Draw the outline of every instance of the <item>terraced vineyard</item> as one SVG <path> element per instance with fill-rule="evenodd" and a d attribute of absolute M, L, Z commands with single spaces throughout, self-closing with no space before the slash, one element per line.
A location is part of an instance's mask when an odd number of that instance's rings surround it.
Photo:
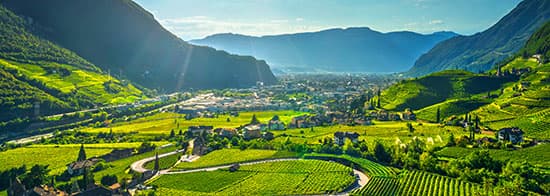
<path fill-rule="evenodd" d="M 337 163 L 317 160 L 298 160 L 294 161 L 282 161 L 241 166 L 239 170 L 232 172 L 225 170 L 221 170 L 209 172 L 201 172 L 180 174 L 164 175 L 150 184 L 163 188 L 158 190 L 160 195 L 171 194 L 190 194 L 201 195 L 205 194 L 234 195 L 277 195 L 300 194 L 318 194 L 335 193 L 340 192 L 353 183 L 355 179 L 350 168 Z"/>
<path fill-rule="evenodd" d="M 360 167 L 365 173 L 371 177 L 379 176 L 386 177 L 391 177 L 395 175 L 395 172 L 389 167 L 384 166 L 380 164 L 366 159 L 353 157 L 348 155 L 344 155 L 322 154 L 308 154 L 303 157 L 309 159 L 335 160 L 345 162 L 350 162 Z"/>
<path fill-rule="evenodd" d="M 444 176 L 421 171 L 410 171 L 398 178 L 392 178 L 376 177 L 372 178 L 366 186 L 362 189 L 355 191 L 354 194 L 359 195 L 381 195 L 379 196 L 388 195 L 435 195 L 439 196 L 460 195 L 474 195 L 480 191 L 480 185 L 475 184 Z"/>
<path fill-rule="evenodd" d="M 399 180 L 398 178 L 390 177 L 380 177 L 376 176 L 371 178 L 368 183 L 365 187 L 354 192 L 352 193 L 355 195 L 361 195 L 382 196 L 392 196 L 397 194 L 400 184 Z"/>

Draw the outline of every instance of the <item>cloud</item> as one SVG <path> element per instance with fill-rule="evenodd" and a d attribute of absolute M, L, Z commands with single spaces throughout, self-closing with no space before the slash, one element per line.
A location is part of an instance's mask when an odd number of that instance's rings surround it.
<path fill-rule="evenodd" d="M 433 25 L 440 25 L 444 23 L 442 20 L 432 20 L 428 22 L 430 23 L 428 24 Z"/>
<path fill-rule="evenodd" d="M 193 16 L 189 17 L 164 19 L 159 20 L 164 27 L 173 33 L 185 40 L 201 38 L 210 35 L 220 33 L 236 33 L 256 36 L 302 32 L 307 31 L 318 31 L 329 27 L 324 26 L 306 25 L 300 22 L 304 19 L 298 18 L 293 20 L 279 19 L 274 19 L 263 21 L 241 22 L 243 21 L 233 21 L 226 19 L 220 19 L 204 16 Z"/>

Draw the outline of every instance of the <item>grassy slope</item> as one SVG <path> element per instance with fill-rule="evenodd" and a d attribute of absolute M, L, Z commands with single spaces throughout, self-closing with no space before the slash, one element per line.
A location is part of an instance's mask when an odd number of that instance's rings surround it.
<path fill-rule="evenodd" d="M 250 123 L 253 115 L 255 115 L 261 123 L 266 123 L 275 115 L 279 115 L 280 119 L 287 124 L 290 122 L 292 117 L 301 115 L 307 113 L 291 111 L 258 111 L 256 112 L 241 112 L 238 117 L 232 117 L 228 115 L 221 115 L 217 118 L 197 118 L 190 120 L 185 120 L 183 115 L 172 113 L 162 113 L 128 122 L 117 123 L 106 128 L 91 128 L 85 129 L 82 131 L 92 133 L 105 132 L 109 132 L 111 128 L 116 133 L 120 133 L 137 132 L 142 135 L 156 135 L 163 134 L 168 135 L 173 128 L 178 133 L 180 129 L 185 132 L 189 126 L 204 125 L 210 125 L 216 128 L 220 127 L 227 128 L 235 128 Z M 227 118 L 229 118 L 230 122 L 227 122 Z"/>
<path fill-rule="evenodd" d="M 448 99 L 460 99 L 481 98 L 488 91 L 494 91 L 499 89 L 509 79 L 492 77 L 479 74 L 474 74 L 469 72 L 452 70 L 435 73 L 421 78 L 403 81 L 391 87 L 383 92 L 381 96 L 381 104 L 384 109 L 393 110 L 403 110 L 409 108 L 416 110 L 442 102 Z"/>
<path fill-rule="evenodd" d="M 223 165 L 240 162 L 244 162 L 258 160 L 274 158 L 282 158 L 295 157 L 299 156 L 296 153 L 283 151 L 265 150 L 250 150 L 228 149 L 224 149 L 220 150 L 214 151 L 193 162 L 183 162 L 175 166 L 176 169 L 190 169 L 207 167 L 214 166 Z"/>
<path fill-rule="evenodd" d="M 518 162 L 526 161 L 536 166 L 547 169 L 550 169 L 550 144 L 541 144 L 536 146 L 523 149 L 515 150 L 503 150 L 489 149 L 489 153 L 496 159 L 504 161 L 508 160 L 513 161 L 520 161 Z M 435 153 L 440 156 L 453 158 L 457 158 L 466 156 L 474 151 L 479 149 L 474 149 L 455 147 L 447 147 L 442 150 Z"/>
<path fill-rule="evenodd" d="M 517 126 L 527 131 L 528 136 L 540 138 L 550 138 L 548 131 L 548 127 L 550 127 L 550 122 L 549 118 L 550 112 L 550 63 L 540 65 L 533 59 L 525 59 L 517 58 L 501 68 L 502 70 L 506 70 L 525 68 L 529 68 L 533 70 L 528 74 L 523 75 L 517 82 L 509 83 L 504 87 L 503 93 L 490 104 L 476 109 L 473 113 L 480 116 L 480 118 L 484 124 L 494 129 L 498 129 L 504 127 Z M 527 82 L 531 84 L 524 90 L 513 90 L 522 86 L 520 82 Z"/>
<path fill-rule="evenodd" d="M 9 78 L 17 78 L 16 83 L 3 80 L 1 85 L 0 109 L 11 111 L 11 115 L 1 116 L 0 121 L 29 116 L 32 110 L 29 106 L 35 102 L 41 103 L 41 113 L 44 115 L 57 113 L 67 110 L 68 108 L 75 109 L 81 106 L 90 106 L 96 104 L 131 103 L 137 98 L 142 96 L 142 92 L 129 84 L 122 84 L 116 79 L 108 83 L 110 78 L 94 65 L 74 53 L 40 37 L 41 27 L 14 14 L 0 5 L 0 68 L 3 76 L 10 74 Z M 21 95 L 27 92 L 28 86 L 36 87 L 28 91 L 29 95 L 36 95 L 33 99 Z"/>
<path fill-rule="evenodd" d="M 52 174 L 58 175 L 65 171 L 66 165 L 76 160 L 80 148 L 80 144 L 68 144 L 66 145 L 30 145 L 32 146 L 18 148 L 2 152 L 0 152 L 0 171 L 6 170 L 14 167 L 18 167 L 25 165 L 29 168 L 36 164 L 48 164 Z M 140 143 L 118 143 L 114 144 L 110 143 L 105 143 L 101 144 L 85 144 L 85 150 L 88 157 L 98 156 L 109 153 L 114 149 L 121 148 L 135 148 L 142 144 Z M 165 142 L 161 143 L 154 143 L 160 145 L 165 144 Z"/>

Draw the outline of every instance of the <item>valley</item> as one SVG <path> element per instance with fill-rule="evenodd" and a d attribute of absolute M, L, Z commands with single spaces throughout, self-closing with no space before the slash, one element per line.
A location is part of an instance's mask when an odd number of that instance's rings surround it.
<path fill-rule="evenodd" d="M 486 2 L 438 2 L 439 9 L 458 10 L 475 5 L 487 5 L 482 14 L 471 8 L 472 15 L 444 13 L 445 21 L 436 18 L 432 1 L 401 2 L 315 2 L 261 2 L 193 2 L 192 11 L 186 3 L 134 0 L 54 0 L 44 1 L 22 0 L 0 0 L 0 196 L 53 195 L 387 195 L 550 195 L 550 3 L 546 0 L 520 0 L 488 6 Z M 382 31 L 365 26 L 345 26 L 364 19 L 360 16 L 389 18 L 366 21 Z M 371 4 L 387 13 L 376 16 L 368 11 Z M 314 20 L 292 14 L 309 14 L 325 20 Z M 404 24 L 403 31 L 400 22 L 416 19 L 428 20 Z M 294 9 L 299 4 L 310 5 L 311 10 Z M 488 22 L 480 18 L 500 16 L 498 21 Z M 486 30 L 472 24 L 477 22 L 490 24 Z M 187 39 L 191 33 L 205 39 Z M 460 29 L 456 31 L 442 30 L 447 26 Z M 477 29 L 463 34 L 465 27 Z M 401 13 L 416 15 L 404 19 Z M 500 15 L 491 8 L 506 12 Z M 340 17 L 325 18 L 333 13 Z"/>

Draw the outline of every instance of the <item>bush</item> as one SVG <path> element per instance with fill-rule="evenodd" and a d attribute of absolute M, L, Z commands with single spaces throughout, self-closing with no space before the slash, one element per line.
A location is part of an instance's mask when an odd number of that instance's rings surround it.
<path fill-rule="evenodd" d="M 118 179 L 116 175 L 112 174 L 113 175 L 107 175 L 102 177 L 101 180 L 101 184 L 106 186 L 110 186 L 118 182 Z"/>

